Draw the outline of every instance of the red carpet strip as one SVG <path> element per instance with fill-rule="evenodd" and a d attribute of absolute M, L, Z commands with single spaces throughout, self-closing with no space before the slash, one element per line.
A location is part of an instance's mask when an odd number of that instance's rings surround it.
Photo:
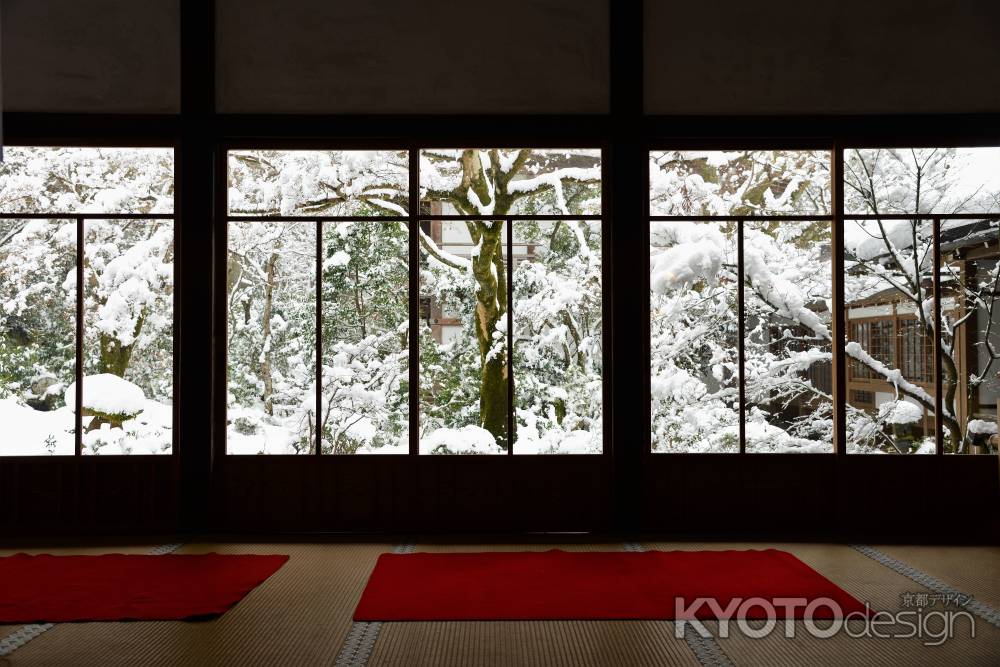
<path fill-rule="evenodd" d="M 289 559 L 283 555 L 222 555 L 213 553 L 193 555 L 137 555 L 61 556 L 20 554 L 0 558 L 0 581 L 5 582 L 0 592 L 0 623 L 44 623 L 86 621 L 171 620 L 200 619 L 222 614 L 275 572 Z"/>
<path fill-rule="evenodd" d="M 798 607 L 777 606 L 775 618 L 804 618 L 805 604 L 820 599 L 833 601 L 840 613 L 826 604 L 813 609 L 810 618 L 826 619 L 866 610 L 861 603 L 790 553 L 769 549 L 738 551 L 567 552 L 561 551 L 502 553 L 446 553 L 382 554 L 379 559 L 354 614 L 354 621 L 565 620 L 653 620 L 741 618 L 767 618 L 770 611 L 758 605 L 741 607 L 741 601 L 759 597 L 768 600 L 795 598 L 803 600 Z M 720 614 L 706 603 L 693 607 L 699 598 L 712 598 L 727 614 Z M 679 597 L 682 614 L 675 606 Z"/>

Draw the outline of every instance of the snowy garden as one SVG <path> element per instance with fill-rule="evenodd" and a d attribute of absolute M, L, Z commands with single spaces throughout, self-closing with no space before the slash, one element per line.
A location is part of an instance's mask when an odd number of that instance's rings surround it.
<path fill-rule="evenodd" d="M 425 221 L 418 232 L 421 315 L 417 332 L 409 330 L 409 230 L 407 221 L 369 221 L 364 217 L 408 215 L 408 154 L 354 151 L 238 151 L 230 154 L 229 206 L 231 215 L 283 215 L 303 218 L 284 222 L 229 222 L 229 415 L 228 452 L 246 454 L 314 453 L 317 430 L 324 453 L 408 453 L 409 444 L 410 347 L 419 348 L 419 451 L 430 454 L 502 454 L 512 439 L 515 453 L 598 453 L 602 450 L 601 237 L 599 221 L 573 221 L 572 215 L 600 215 L 600 151 L 450 150 L 421 152 L 421 209 L 454 216 L 559 215 L 567 219 L 538 221 L 471 220 Z M 321 405 L 316 419 L 316 247 L 321 255 L 322 351 Z M 320 239 L 311 216 L 358 216 L 355 222 L 323 222 Z M 514 410 L 514 436 L 508 435 L 508 411 Z M 515 340 L 508 341 L 508 301 Z M 508 233 L 515 257 L 507 257 Z"/>
<path fill-rule="evenodd" d="M 826 151 L 666 152 L 650 154 L 651 211 L 653 215 L 787 215 L 828 217 L 814 222 L 744 222 L 743 276 L 738 275 L 737 222 L 653 221 L 650 232 L 652 440 L 655 452 L 738 452 L 740 427 L 737 289 L 742 289 L 746 312 L 744 354 L 747 452 L 832 452 L 831 340 L 830 319 L 832 279 L 830 213 L 830 157 Z M 849 453 L 933 453 L 933 271 L 931 219 L 875 219 L 846 222 L 844 272 L 848 327 L 849 385 L 867 388 L 848 392 L 846 411 Z M 996 314 L 998 223 L 954 219 L 942 222 L 942 276 L 944 423 L 946 451 L 968 451 L 996 431 L 998 319 Z M 847 214 L 978 213 L 1000 211 L 1000 152 L 996 149 L 852 150 L 845 152 L 845 210 Z M 992 260 L 967 261 L 969 247 L 992 247 Z M 884 335 L 877 342 L 869 333 L 883 324 Z"/>
<path fill-rule="evenodd" d="M 85 220 L 81 231 L 75 218 L 47 219 L 0 218 L 0 422 L 4 429 L 0 455 L 72 454 L 74 450 L 76 387 L 76 312 L 78 288 L 83 291 L 83 384 L 81 393 L 82 449 L 83 454 L 160 454 L 172 451 L 173 407 L 173 225 L 170 219 Z M 162 214 L 173 212 L 173 154 L 165 149 L 7 148 L 0 169 L 0 213 L 101 213 Z M 82 250 L 83 284 L 77 285 L 77 250 Z M 78 249 L 78 233 L 82 233 L 83 247 Z"/>
<path fill-rule="evenodd" d="M 421 150 L 419 256 L 410 258 L 409 155 L 398 151 L 236 151 L 229 153 L 226 290 L 227 452 L 235 454 L 310 454 L 387 454 L 408 453 L 412 421 L 423 454 L 600 453 L 603 449 L 603 340 L 601 180 L 600 150 Z M 650 228 L 651 430 L 655 452 L 739 452 L 739 353 L 743 349 L 747 452 L 832 452 L 831 316 L 832 272 L 830 154 L 822 151 L 656 152 L 648 157 L 652 215 L 798 215 L 806 220 L 744 222 L 740 276 L 740 226 L 734 221 L 654 221 Z M 0 168 L 0 214 L 63 214 L 59 219 L 0 218 L 0 422 L 5 426 L 0 455 L 73 454 L 75 434 L 77 297 L 82 289 L 83 313 L 81 413 L 83 454 L 169 454 L 173 437 L 173 221 L 140 217 L 173 211 L 173 157 L 168 149 L 12 148 Z M 848 380 L 848 450 L 857 453 L 933 452 L 933 236 L 931 219 L 848 220 L 845 228 Z M 996 430 L 1000 382 L 998 224 L 973 218 L 941 222 L 943 431 L 948 452 L 982 451 Z M 994 149 L 846 150 L 845 189 L 847 214 L 983 213 L 1000 211 L 1000 151 Z M 415 330 L 410 323 L 410 271 L 419 271 L 419 316 Z M 411 363 L 418 357 L 417 419 L 410 420 Z M 74 219 L 76 213 L 131 213 L 136 219 Z M 739 344 L 738 299 L 742 293 L 746 317 L 743 345 Z M 646 322 L 618 323 L 637 335 Z M 355 218 L 316 222 L 320 216 Z"/>

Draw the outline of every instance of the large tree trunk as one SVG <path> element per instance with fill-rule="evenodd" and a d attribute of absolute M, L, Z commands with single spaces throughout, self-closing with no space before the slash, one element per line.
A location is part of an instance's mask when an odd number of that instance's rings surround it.
<path fill-rule="evenodd" d="M 475 326 L 480 355 L 481 370 L 480 391 L 480 425 L 492 434 L 502 448 L 508 447 L 507 421 L 508 399 L 508 373 L 506 337 L 499 334 L 497 327 L 506 314 L 506 266 L 503 259 L 504 235 L 504 223 L 500 221 L 469 223 L 474 240 L 481 242 L 479 255 L 472 257 L 473 272 L 477 282 L 475 313 Z"/>
<path fill-rule="evenodd" d="M 480 425 L 493 435 L 498 444 L 506 449 L 516 434 L 508 433 L 508 364 L 506 335 L 493 336 L 507 311 L 507 266 L 502 254 L 505 243 L 504 224 L 503 220 L 467 222 L 472 241 L 477 247 L 477 255 L 471 256 L 472 272 L 477 284 L 474 320 L 481 364 L 480 385 Z M 450 202 L 461 214 L 504 217 L 510 212 L 519 195 L 508 193 L 508 185 L 525 167 L 531 155 L 531 150 L 520 150 L 512 162 L 502 168 L 499 150 L 489 150 L 488 167 L 484 162 L 481 150 L 465 149 L 461 154 L 462 179 L 458 187 L 445 191 L 428 191 L 425 196 L 432 200 Z M 465 266 L 438 255 L 439 260 L 457 270 L 466 270 Z M 425 243 L 426 250 L 434 255 L 437 250 Z M 553 187 L 549 184 L 537 188 Z"/>
<path fill-rule="evenodd" d="M 261 377 L 264 383 L 264 389 L 262 397 L 266 414 L 273 416 L 273 381 L 271 369 L 272 351 L 271 330 L 272 308 L 276 266 L 279 254 L 275 250 L 270 256 L 266 265 L 266 278 L 262 319 L 262 329 L 264 344 L 260 360 L 260 367 Z"/>
<path fill-rule="evenodd" d="M 123 346 L 115 336 L 102 333 L 99 340 L 100 349 L 99 372 L 112 374 L 123 378 L 132 357 L 134 345 Z M 137 320 L 133 335 L 133 340 L 137 340 L 143 326 L 144 316 L 140 316 Z"/>

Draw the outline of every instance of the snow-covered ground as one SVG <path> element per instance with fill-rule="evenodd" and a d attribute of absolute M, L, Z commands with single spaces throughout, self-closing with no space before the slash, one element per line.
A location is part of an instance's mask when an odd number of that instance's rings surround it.
<path fill-rule="evenodd" d="M 231 409 L 229 413 L 230 423 L 227 434 L 227 453 L 239 455 L 275 454 L 306 454 L 311 450 L 301 446 L 300 437 L 294 424 L 265 417 L 261 411 L 243 409 Z M 522 426 L 518 431 L 518 438 L 514 446 L 514 454 L 600 454 L 603 446 L 601 432 L 551 430 L 540 436 L 537 432 Z M 447 454 L 497 455 L 505 453 L 488 431 L 478 426 L 470 425 L 459 428 L 438 427 L 420 439 L 419 452 L 424 455 Z M 408 454 L 410 441 L 405 433 L 389 444 L 377 445 L 372 443 L 376 430 L 371 422 L 363 420 L 349 428 L 347 434 L 353 441 L 362 443 L 354 454 Z M 255 425 L 252 433 L 246 432 L 251 419 Z M 235 425 L 238 419 L 244 426 Z"/>
<path fill-rule="evenodd" d="M 49 411 L 39 411 L 20 404 L 13 398 L 0 399 L 0 424 L 3 424 L 3 435 L 0 441 L 0 454 L 7 456 L 72 455 L 74 451 L 74 414 L 70 408 L 64 407 Z"/>
<path fill-rule="evenodd" d="M 14 398 L 0 399 L 0 421 L 4 430 L 0 445 L 0 456 L 19 456 L 72 455 L 74 451 L 74 415 L 71 408 L 63 407 L 49 411 L 40 411 L 18 403 Z M 85 431 L 92 418 L 84 417 L 83 451 L 84 455 L 167 454 L 171 453 L 173 411 L 172 406 L 143 398 L 138 414 L 132 419 L 125 421 L 122 428 L 112 428 L 106 424 L 92 431 Z"/>

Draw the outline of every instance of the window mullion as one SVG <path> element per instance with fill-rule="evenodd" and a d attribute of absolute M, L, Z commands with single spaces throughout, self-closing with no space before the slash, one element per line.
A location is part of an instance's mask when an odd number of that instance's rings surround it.
<path fill-rule="evenodd" d="M 745 280 L 744 251 L 744 222 L 741 218 L 737 223 L 737 270 L 739 282 L 737 293 L 738 325 L 738 395 L 740 419 L 739 424 L 739 454 L 746 454 L 746 416 L 745 393 L 745 305 L 744 284 Z"/>
<path fill-rule="evenodd" d="M 409 266 L 408 283 L 409 352 L 408 359 L 409 394 L 408 399 L 409 413 L 408 417 L 409 429 L 409 456 L 419 456 L 419 429 L 420 407 L 419 393 L 420 333 L 419 311 L 420 293 L 420 279 L 419 210 L 420 202 L 419 147 L 412 145 L 409 151 L 408 243 Z"/>
<path fill-rule="evenodd" d="M 315 313 L 316 325 L 316 390 L 315 394 L 316 404 L 315 417 L 316 431 L 315 435 L 316 441 L 316 455 L 322 455 L 322 433 L 321 429 L 322 419 L 323 393 L 323 352 L 322 348 L 323 342 L 322 329 L 323 319 L 322 306 L 323 252 L 323 222 L 318 220 L 314 223 L 316 227 L 316 267 L 315 271 L 316 291 Z"/>
<path fill-rule="evenodd" d="M 934 335 L 933 348 L 934 352 L 933 377 L 935 392 L 934 398 L 935 448 L 935 454 L 939 455 L 943 454 L 943 429 L 942 418 L 943 414 L 942 377 L 942 324 L 941 299 L 941 279 L 940 218 L 934 218 L 932 222 L 933 304 L 933 327 Z M 951 443 L 957 453 L 960 443 Z"/>
<path fill-rule="evenodd" d="M 507 290 L 506 318 L 507 326 L 507 445 L 509 455 L 514 454 L 514 397 L 515 385 L 514 380 L 513 351 L 514 347 L 513 334 L 513 281 L 514 261 L 512 239 L 513 220 L 508 218 L 506 222 L 506 246 L 507 258 L 506 262 L 507 268 L 506 274 Z"/>
<path fill-rule="evenodd" d="M 836 142 L 832 148 L 831 163 L 831 206 L 833 214 L 831 236 L 832 253 L 831 308 L 831 329 L 833 360 L 832 390 L 834 427 L 833 438 L 834 453 L 838 456 L 847 454 L 846 441 L 847 363 L 845 351 L 847 319 L 845 296 L 844 268 L 845 264 L 844 234 L 845 228 L 843 155 L 843 148 Z"/>
<path fill-rule="evenodd" d="M 76 390 L 74 394 L 74 455 L 79 457 L 82 453 L 82 430 L 83 380 L 84 296 L 84 265 L 85 221 L 83 217 L 77 217 L 76 222 L 76 236 L 77 240 L 76 257 L 76 280 L 77 284 L 76 303 L 76 336 L 75 355 L 76 361 L 75 374 Z"/>

